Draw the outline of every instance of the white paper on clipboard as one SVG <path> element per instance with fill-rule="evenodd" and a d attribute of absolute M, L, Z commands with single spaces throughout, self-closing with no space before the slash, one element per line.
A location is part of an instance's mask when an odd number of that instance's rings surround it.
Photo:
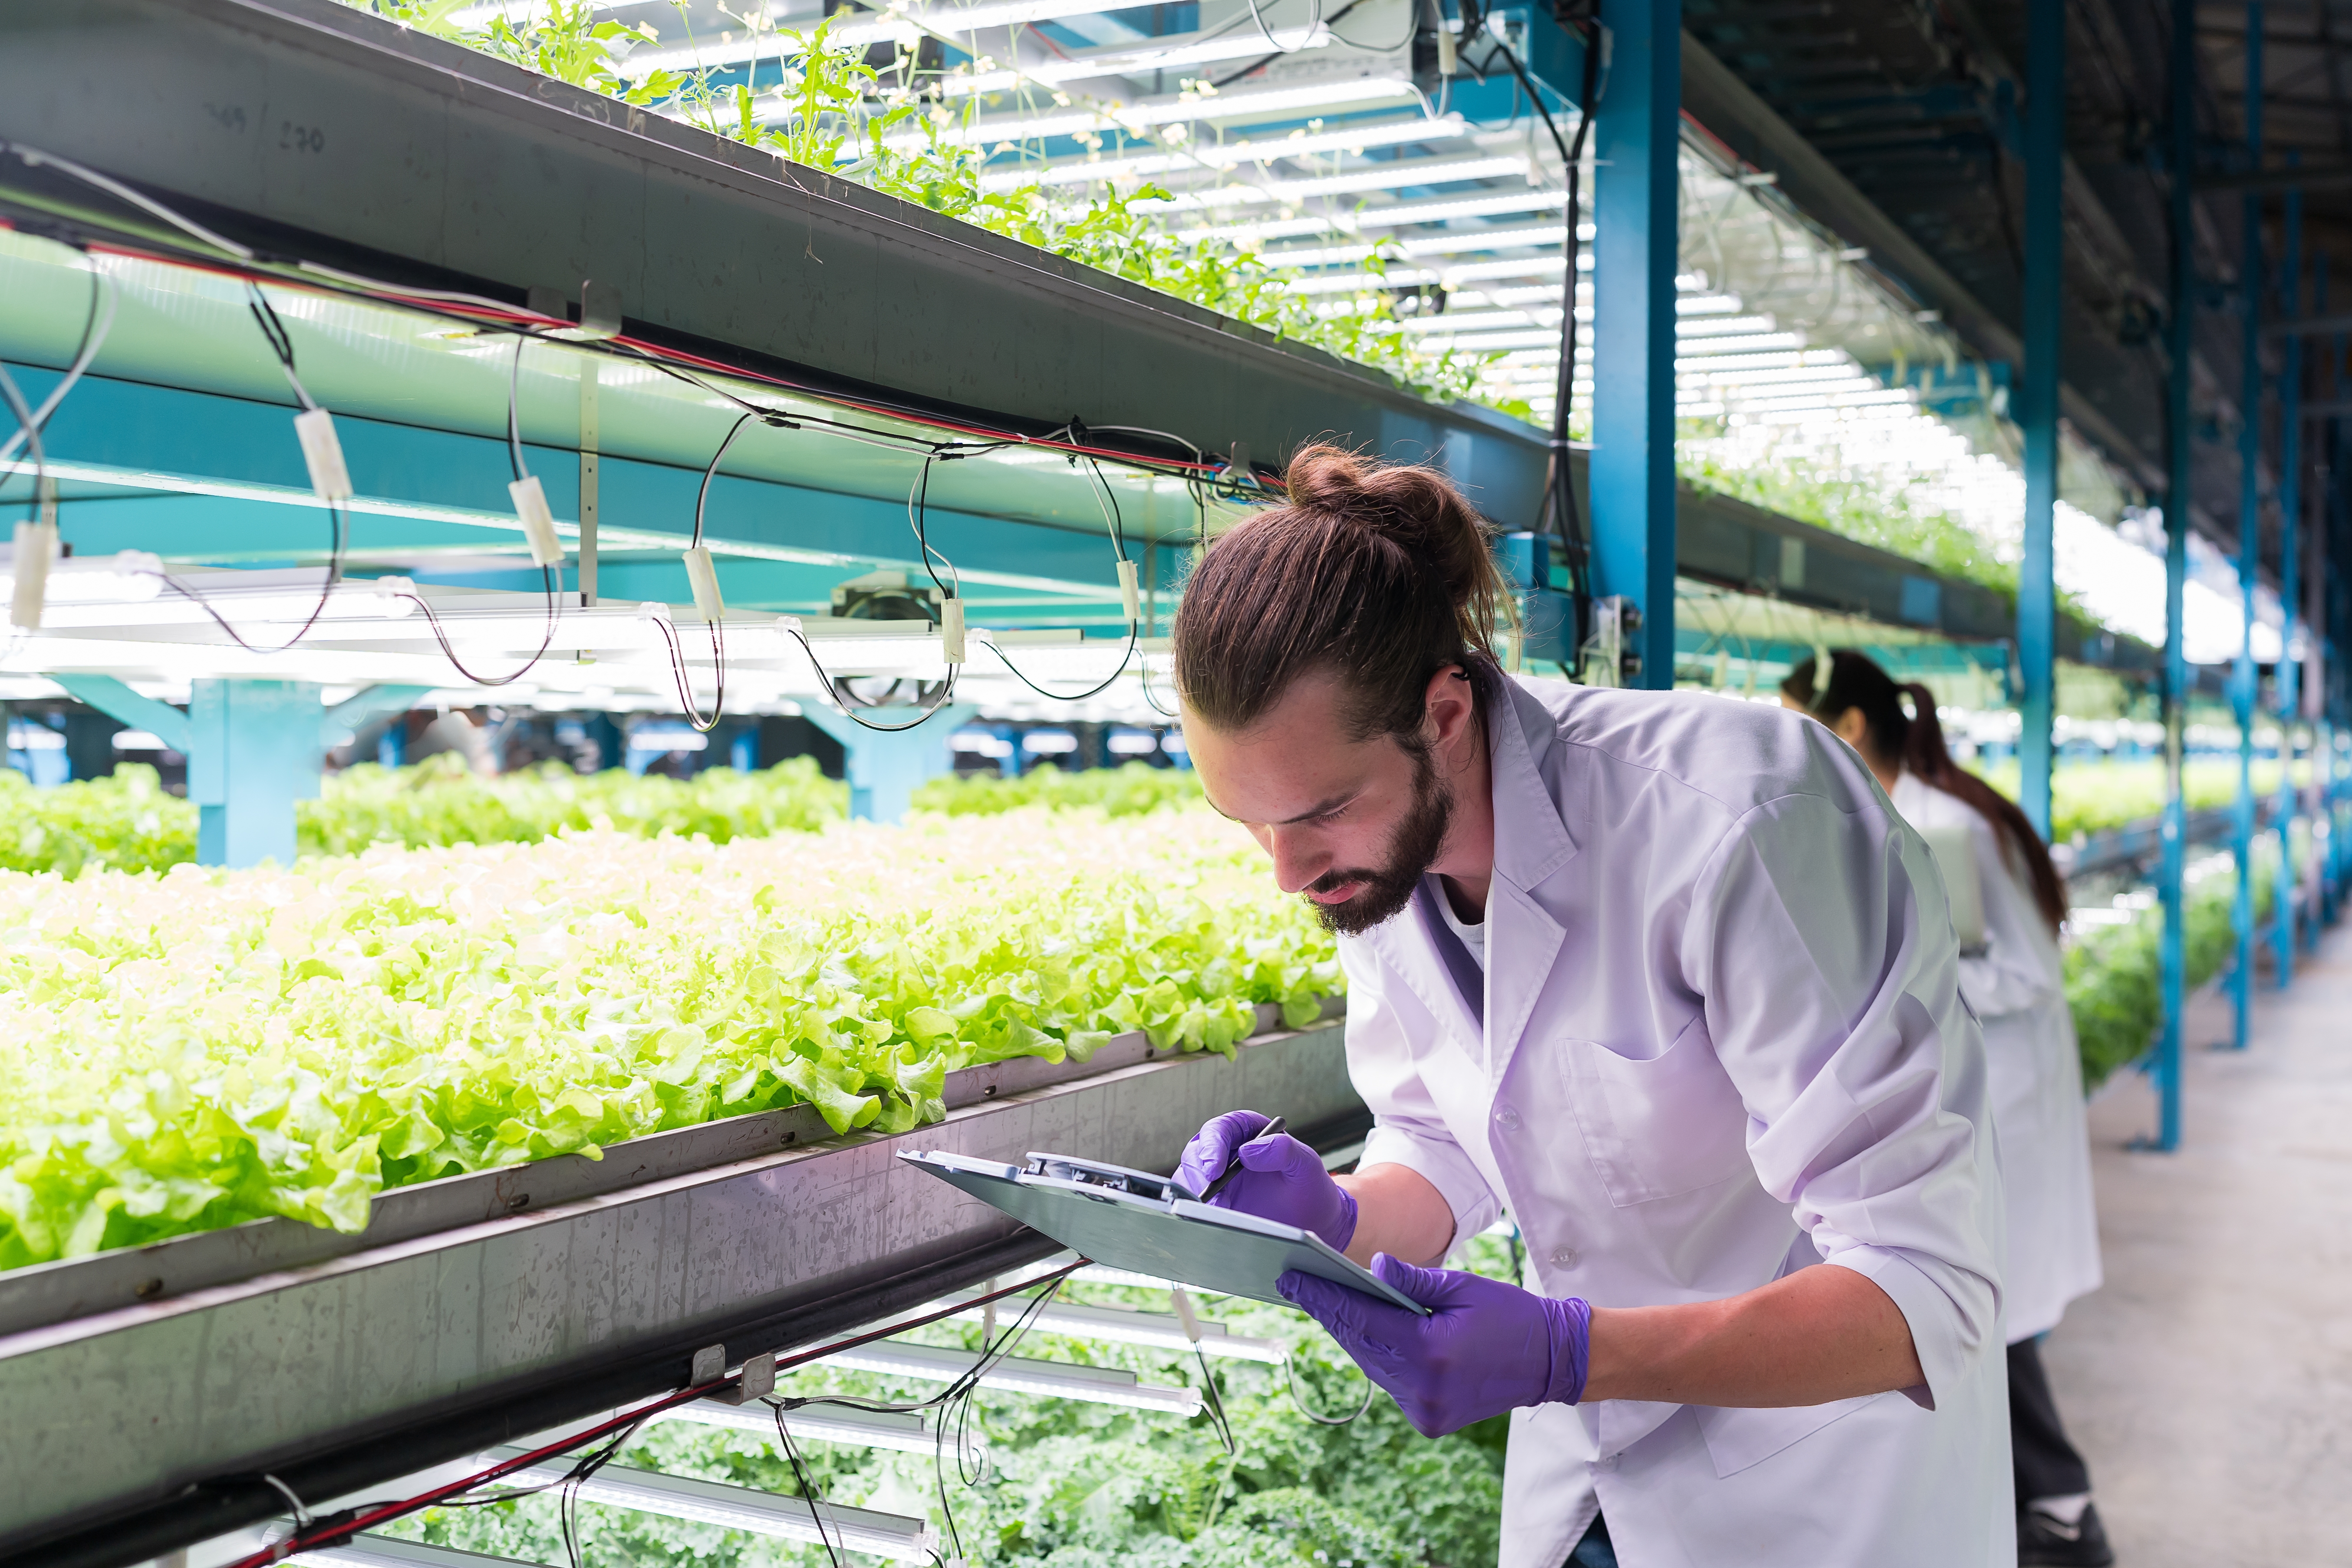
<path fill-rule="evenodd" d="M 901 1151 L 899 1157 L 1029 1226 L 1096 1263 L 1208 1290 L 1278 1305 L 1287 1305 L 1275 1287 L 1280 1274 L 1295 1268 L 1423 1315 L 1430 1310 L 1302 1229 L 1199 1203 L 1169 1178 L 1060 1155 L 1032 1153 L 1025 1167 L 941 1152 Z"/>
<path fill-rule="evenodd" d="M 1920 830 L 1937 864 L 1948 899 L 1952 921 L 1962 952 L 1971 952 L 1986 947 L 1982 898 L 1970 829 L 1964 825 L 1930 826 Z"/>

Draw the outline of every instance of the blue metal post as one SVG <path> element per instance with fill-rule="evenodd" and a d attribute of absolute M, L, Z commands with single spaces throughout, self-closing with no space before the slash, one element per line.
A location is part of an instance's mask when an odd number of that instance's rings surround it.
<path fill-rule="evenodd" d="M 2252 868 L 2253 807 L 2251 774 L 2255 674 L 2251 644 L 2255 617 L 2254 585 L 2259 556 L 2260 465 L 2263 393 L 2260 333 L 2263 299 L 2262 203 L 2259 192 L 2248 191 L 2242 202 L 2241 287 L 2242 338 L 2240 545 L 2237 564 L 2242 607 L 2242 646 L 2232 672 L 2232 708 L 2240 727 L 2240 783 L 2236 799 L 2233 843 L 2238 884 L 2231 919 L 2237 956 L 2231 982 L 2233 1008 L 2231 1049 L 2243 1049 L 2248 1045 L 2254 951 Z M 2246 9 L 2244 116 L 2250 167 L 2260 168 L 2263 154 L 2263 6 L 2255 0 Z"/>
<path fill-rule="evenodd" d="M 755 771 L 757 766 L 758 731 L 755 723 L 738 728 L 730 742 L 730 765 L 735 771 L 747 773 Z"/>
<path fill-rule="evenodd" d="M 2018 601 L 2018 645 L 2023 685 L 2020 747 L 2021 806 L 2045 841 L 2050 836 L 2054 709 L 2054 512 L 2058 484 L 2058 417 L 2063 265 L 2062 188 L 2063 163 L 2065 5 L 2045 4 L 2029 7 L 2028 100 L 2025 132 L 2026 179 L 2023 275 L 2024 374 L 2021 399 L 2026 499 Z"/>
<path fill-rule="evenodd" d="M 1593 377 L 1609 394 L 1595 397 L 1590 478 L 1595 591 L 1626 596 L 1641 610 L 1642 626 L 1632 641 L 1641 661 L 1636 684 L 1658 690 L 1673 686 L 1675 472 L 1674 369 L 1678 235 L 1680 0 L 1612 0 L 1607 19 L 1612 52 L 1607 89 L 1594 112 L 1595 196 Z"/>
<path fill-rule="evenodd" d="M 2195 27 L 2197 0 L 2173 0 L 2169 72 L 2171 274 L 2168 327 L 2166 550 L 2166 616 L 2164 710 L 2166 791 L 2158 889 L 2163 916 L 2161 947 L 2162 1029 L 2153 1074 L 2159 1099 L 2159 1123 L 2154 1147 L 2169 1152 L 2180 1146 L 2182 1037 L 2185 993 L 2183 747 L 2189 684 L 2183 635 L 2186 546 L 2191 510 L 2193 312 L 2196 295 L 2193 196 Z"/>
<path fill-rule="evenodd" d="M 873 730 L 832 709 L 808 703 L 803 709 L 805 717 L 844 746 L 853 818 L 886 823 L 903 821 L 918 785 L 953 771 L 950 735 L 978 711 L 973 704 L 947 704 L 919 724 L 904 730 Z M 916 710 L 877 710 L 871 717 L 875 724 L 906 723 Z"/>
<path fill-rule="evenodd" d="M 188 798 L 199 806 L 197 861 L 207 866 L 249 867 L 269 859 L 289 867 L 296 857 L 296 801 L 319 795 L 322 753 L 320 688 L 314 683 L 246 679 L 198 679 L 191 684 Z"/>
<path fill-rule="evenodd" d="M 2282 656 L 2276 667 L 2276 701 L 2280 730 L 2281 778 L 2276 826 L 2280 864 L 2274 883 L 2273 938 L 2277 987 L 2284 990 L 2292 981 L 2295 930 L 2291 835 L 2296 814 L 2293 768 L 2298 695 L 2290 652 L 2297 622 L 2298 529 L 2302 503 L 2300 422 L 2301 338 L 2291 334 L 2285 339 L 2280 388 L 2282 458 L 2279 492 L 2282 540 Z M 2302 193 L 2290 190 L 2285 195 L 2280 286 L 2282 315 L 2290 321 L 2301 316 Z M 2290 152 L 2290 164 L 2299 160 Z"/>

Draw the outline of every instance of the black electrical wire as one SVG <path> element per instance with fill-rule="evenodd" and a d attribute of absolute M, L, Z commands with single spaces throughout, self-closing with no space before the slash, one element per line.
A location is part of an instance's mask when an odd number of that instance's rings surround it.
<path fill-rule="evenodd" d="M 712 706 L 708 719 L 703 719 L 694 703 L 680 642 L 674 626 L 665 615 L 652 617 L 660 630 L 670 656 L 676 687 L 682 709 L 690 726 L 698 732 L 706 734 L 715 729 L 725 714 L 726 668 L 722 622 L 715 618 L 707 622 L 712 642 L 715 684 Z"/>
<path fill-rule="evenodd" d="M 48 490 L 45 447 L 41 439 L 40 425 L 4 363 L 0 363 L 0 399 L 5 399 L 14 417 L 17 418 L 34 468 L 34 483 L 30 504 L 32 520 L 37 521 Z"/>
<path fill-rule="evenodd" d="M 329 557 L 318 597 L 301 625 L 282 644 L 265 646 L 253 643 L 223 616 L 208 595 L 167 571 L 153 573 L 171 590 L 197 605 L 240 649 L 261 656 L 287 652 L 305 639 L 320 620 L 341 578 L 350 530 L 348 513 L 338 500 L 327 500 L 325 505 L 330 520 Z M 305 413 L 322 408 L 299 378 L 291 336 L 256 280 L 247 279 L 248 310 Z"/>
<path fill-rule="evenodd" d="M 511 320 L 519 309 L 511 303 L 468 292 L 390 283 L 299 258 L 283 263 L 300 277 L 289 279 L 251 251 L 121 184 L 64 158 L 0 138 L 0 154 L 13 155 L 31 167 L 53 167 L 151 215 L 194 237 L 205 249 L 194 252 L 134 230 L 139 254 L 153 259 L 197 265 L 248 281 L 296 282 L 318 291 L 405 310 L 481 331 L 508 331 L 578 347 L 636 363 L 747 409 L 757 406 L 726 387 L 706 380 L 646 345 L 618 339 L 583 344 L 555 337 L 571 324 L 547 317 L 523 322 Z M 968 453 L 1033 443 L 1033 437 L 1012 436 L 988 440 L 946 443 L 815 415 L 803 415 L 800 421 L 849 438 L 896 450 L 930 450 L 960 446 Z M 939 428 L 954 429 L 925 408 L 875 397 L 856 405 L 871 413 Z M 774 384 L 780 389 L 825 400 L 831 395 L 714 362 L 711 370 Z M 1179 467 L 1131 453 L 1105 454 L 1150 470 Z M 1210 30 L 1210 37 L 1233 29 L 1239 17 Z M 495 325 L 485 325 L 484 310 L 500 319 Z M 233 265 L 221 262 L 220 254 L 234 258 Z M 99 235 L 121 232 L 93 227 Z"/>
<path fill-rule="evenodd" d="M 1129 617 L 1129 639 L 1118 666 L 1102 681 L 1084 691 L 1073 694 L 1055 693 L 1037 684 L 1017 668 L 1001 645 L 992 640 L 988 645 L 1011 673 L 1031 689 L 1050 700 L 1067 702 L 1081 701 L 1099 694 L 1117 681 L 1135 658 L 1142 633 L 1139 617 Z M 1114 549 L 1115 563 L 1122 565 L 1130 564 L 1125 547 L 1122 513 L 1097 461 L 1088 458 L 1096 483 L 1103 499 L 1106 521 Z"/>
<path fill-rule="evenodd" d="M 959 666 L 950 665 L 940 695 L 913 720 L 900 724 L 878 724 L 866 719 L 845 702 L 836 702 L 837 709 L 844 716 L 866 730 L 879 733 L 903 732 L 925 722 L 952 700 Z M 782 629 L 798 643 L 827 690 L 838 691 L 838 682 L 825 671 L 805 636 L 797 626 L 787 623 Z"/>
<path fill-rule="evenodd" d="M 92 261 L 89 269 L 92 279 L 92 296 L 76 355 L 60 379 L 40 404 L 30 410 L 29 424 L 20 417 L 19 433 L 0 443 L 0 464 L 13 459 L 18 443 L 37 437 L 95 359 L 110 331 L 116 310 L 116 295 L 110 277 Z"/>
<path fill-rule="evenodd" d="M 1340 1426 L 1349 1425 L 1362 1416 L 1369 1409 L 1378 1387 L 1368 1379 L 1364 1399 L 1353 1412 L 1340 1416 L 1326 1415 L 1312 1409 L 1300 1398 L 1295 1363 L 1291 1357 L 1286 1356 L 1284 1362 L 1288 1396 L 1293 1406 L 1302 1416 L 1318 1425 L 1328 1426 Z"/>
<path fill-rule="evenodd" d="M 1580 604 L 1589 595 L 1588 554 L 1570 465 L 1569 423 L 1574 376 L 1581 199 L 1580 161 L 1591 124 L 1597 93 L 1601 43 L 1597 3 L 1588 20 L 1577 128 L 1572 139 L 1563 138 L 1554 118 L 1517 53 L 1500 37 L 1487 59 L 1498 53 L 1523 87 L 1563 159 L 1567 188 L 1565 251 L 1566 271 L 1562 292 L 1561 346 L 1550 435 L 1545 510 L 1537 532 L 1556 527 L 1569 555 L 1573 589 Z M 1465 0 L 1465 33 L 1472 31 L 1480 14 L 1475 0 Z"/>
<path fill-rule="evenodd" d="M 518 331 L 514 355 L 510 368 L 509 396 L 507 426 L 512 476 L 517 482 L 530 477 L 524 459 L 519 425 L 519 387 L 520 367 L 524 348 L 532 334 Z"/>
<path fill-rule="evenodd" d="M 466 679 L 476 685 L 492 688 L 513 684 L 542 660 L 551 647 L 559 618 L 558 595 L 553 567 L 541 567 L 547 608 L 545 628 L 541 647 L 517 669 L 501 677 L 487 677 L 472 671 L 458 658 L 433 605 L 419 594 L 413 591 L 399 592 L 396 596 L 409 600 L 422 610 L 444 657 Z"/>
<path fill-rule="evenodd" d="M 1238 1447 L 1230 1419 L 1223 1407 L 1219 1385 L 1202 1345 L 1196 1342 L 1192 1347 L 1201 1370 L 1207 1408 L 1213 1426 L 1229 1458 L 1238 1454 Z"/>
<path fill-rule="evenodd" d="M 834 1568 L 841 1568 L 841 1558 L 833 1540 L 825 1531 L 826 1505 L 814 1483 L 810 1471 L 804 1466 L 786 1425 L 782 1407 L 777 1405 L 773 1412 L 780 1444 L 801 1490 L 803 1500 L 808 1503 L 822 1544 Z M 839 1533 L 836 1521 L 835 1533 Z"/>

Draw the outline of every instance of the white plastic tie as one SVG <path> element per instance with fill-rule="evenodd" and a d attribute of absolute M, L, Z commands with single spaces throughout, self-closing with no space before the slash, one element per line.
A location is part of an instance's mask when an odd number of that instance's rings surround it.
<path fill-rule="evenodd" d="M 693 546 L 681 552 L 681 558 L 687 573 L 694 604 L 703 619 L 708 622 L 718 622 L 724 615 L 723 603 L 711 552 L 706 546 Z"/>
<path fill-rule="evenodd" d="M 293 421 L 315 494 L 330 503 L 351 500 L 354 492 L 329 410 L 315 406 L 294 416 Z"/>
<path fill-rule="evenodd" d="M 1121 600 L 1125 616 L 1131 623 L 1140 621 L 1140 597 L 1137 566 L 1134 562 L 1122 559 L 1117 563 Z"/>
<path fill-rule="evenodd" d="M 558 566 L 564 559 L 563 551 L 541 480 L 536 475 L 512 481 L 509 488 L 514 509 L 522 524 L 533 564 L 541 567 Z"/>
<path fill-rule="evenodd" d="M 951 597 L 942 601 L 940 633 L 945 661 L 951 665 L 961 665 L 967 662 L 966 629 L 963 605 L 960 598 Z"/>
<path fill-rule="evenodd" d="M 52 502 L 44 505 L 45 521 L 20 521 L 15 525 L 11 625 L 19 630 L 37 631 L 41 626 L 47 575 L 58 543 Z"/>

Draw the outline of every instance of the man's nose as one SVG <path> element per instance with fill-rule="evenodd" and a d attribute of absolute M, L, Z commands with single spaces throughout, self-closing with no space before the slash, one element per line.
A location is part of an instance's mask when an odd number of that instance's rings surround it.
<path fill-rule="evenodd" d="M 1275 863 L 1275 871 L 1278 887 L 1286 893 L 1301 892 L 1331 868 L 1330 855 L 1312 843 L 1308 836 L 1278 826 L 1266 829 L 1263 840 Z"/>

